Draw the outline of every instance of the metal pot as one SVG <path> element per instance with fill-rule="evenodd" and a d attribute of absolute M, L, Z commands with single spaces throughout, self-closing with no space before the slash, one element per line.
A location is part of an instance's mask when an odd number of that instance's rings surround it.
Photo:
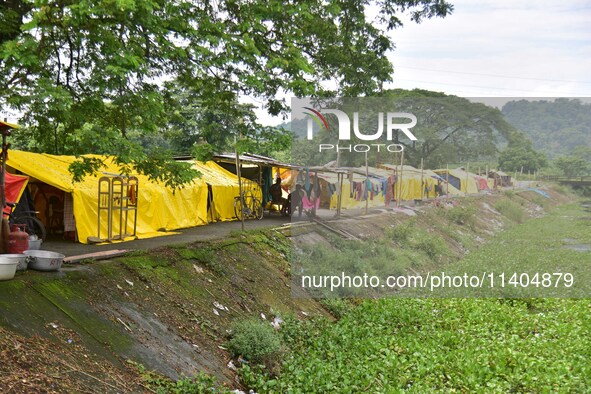
<path fill-rule="evenodd" d="M 19 259 L 14 257 L 4 257 L 7 256 L 20 256 L 18 255 L 0 255 L 0 280 L 9 280 L 14 278 L 17 268 L 19 264 Z M 19 255 L 23 257 L 20 257 L 24 259 L 24 255 Z"/>
<path fill-rule="evenodd" d="M 39 250 L 43 241 L 41 240 L 43 239 L 29 239 L 29 245 L 28 250 Z"/>
<path fill-rule="evenodd" d="M 26 256 L 23 254 L 0 254 L 0 258 L 1 257 L 3 261 L 7 261 L 16 262 L 17 264 L 17 271 L 23 271 L 27 269 L 27 265 Z"/>
<path fill-rule="evenodd" d="M 28 250 L 23 253 L 27 256 L 28 268 L 41 271 L 56 271 L 60 269 L 62 264 L 65 257 L 63 254 L 58 253 L 49 251 L 39 250 Z"/>

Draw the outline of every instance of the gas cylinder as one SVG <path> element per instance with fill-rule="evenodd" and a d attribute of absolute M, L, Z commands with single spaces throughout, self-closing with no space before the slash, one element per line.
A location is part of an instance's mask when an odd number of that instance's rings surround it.
<path fill-rule="evenodd" d="M 27 227 L 22 224 L 15 224 L 11 226 L 11 231 L 8 238 L 8 253 L 13 254 L 20 254 L 29 249 L 29 235 L 23 230 Z"/>

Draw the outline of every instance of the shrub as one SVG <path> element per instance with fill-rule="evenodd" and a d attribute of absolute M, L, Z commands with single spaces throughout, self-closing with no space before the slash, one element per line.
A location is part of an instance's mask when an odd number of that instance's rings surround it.
<path fill-rule="evenodd" d="M 508 200 L 500 200 L 495 205 L 495 209 L 503 215 L 514 222 L 521 223 L 525 220 L 525 213 L 522 207 L 518 204 L 512 201 Z"/>
<path fill-rule="evenodd" d="M 278 363 L 281 357 L 281 342 L 279 336 L 268 322 L 264 322 L 257 319 L 250 319 L 237 322 L 233 326 L 233 336 L 229 343 L 229 349 L 235 357 L 240 356 L 252 363 L 257 364 L 264 364 L 268 367 Z"/>
<path fill-rule="evenodd" d="M 343 317 L 348 312 L 353 309 L 353 305 L 346 299 L 340 298 L 327 298 L 322 300 L 321 299 L 321 304 L 335 317 L 339 319 Z"/>
<path fill-rule="evenodd" d="M 413 220 L 408 220 L 407 222 L 401 223 L 394 226 L 386 229 L 385 232 L 386 237 L 397 243 L 403 243 L 407 241 L 415 231 L 415 224 Z"/>
<path fill-rule="evenodd" d="M 504 195 L 510 199 L 512 199 L 515 195 L 515 191 L 511 190 L 505 190 L 503 193 Z"/>
<path fill-rule="evenodd" d="M 415 248 L 423 252 L 432 260 L 434 260 L 440 257 L 449 255 L 449 249 L 447 245 L 443 239 L 439 235 L 426 233 L 419 236 L 415 243 Z"/>
<path fill-rule="evenodd" d="M 128 359 L 128 363 L 136 367 L 141 376 L 146 388 L 151 392 L 166 394 L 201 394 L 230 393 L 230 391 L 219 385 L 215 378 L 201 372 L 193 377 L 182 377 L 178 380 L 174 381 L 155 372 L 147 370 L 144 366 Z"/>
<path fill-rule="evenodd" d="M 449 220 L 457 224 L 461 225 L 465 225 L 471 228 L 475 227 L 476 221 L 476 208 L 473 206 L 469 206 L 465 207 L 461 206 L 458 206 L 442 211 L 444 216 Z"/>

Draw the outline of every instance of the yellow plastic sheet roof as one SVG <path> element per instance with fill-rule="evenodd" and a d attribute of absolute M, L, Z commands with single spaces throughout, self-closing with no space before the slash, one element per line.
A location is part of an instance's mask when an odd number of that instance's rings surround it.
<path fill-rule="evenodd" d="M 192 183 L 182 188 L 174 190 L 157 181 L 150 181 L 147 176 L 131 174 L 138 178 L 138 202 L 137 233 L 138 239 L 161 235 L 167 231 L 207 224 L 207 200 L 208 192 L 205 178 L 219 186 L 232 183 L 215 163 L 200 163 L 196 165 L 204 175 L 204 179 L 195 179 Z M 79 183 L 74 183 L 68 169 L 69 165 L 77 159 L 73 156 L 59 156 L 19 151 L 9 151 L 7 165 L 26 174 L 72 195 L 74 202 L 74 213 L 79 241 L 86 244 L 89 237 L 98 237 L 98 180 L 103 174 L 87 176 Z M 110 158 L 106 158 L 106 165 L 102 172 L 118 174 L 119 170 Z M 100 222 L 105 224 L 101 228 L 102 239 L 107 235 L 106 218 L 102 218 Z M 220 205 L 223 209 L 226 202 L 221 202 Z M 221 195 L 225 190 L 217 190 Z M 229 213 L 225 212 L 224 221 Z M 115 228 L 113 232 L 117 233 L 119 229 Z M 104 159 L 102 156 L 93 156 Z M 233 217 L 233 206 L 231 208 Z"/>

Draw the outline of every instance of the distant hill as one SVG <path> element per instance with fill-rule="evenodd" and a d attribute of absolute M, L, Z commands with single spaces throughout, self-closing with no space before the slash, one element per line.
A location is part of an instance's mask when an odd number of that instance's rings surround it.
<path fill-rule="evenodd" d="M 542 100 L 538 101 L 530 101 L 522 100 L 509 102 L 503 106 L 502 112 L 506 120 L 516 128 L 524 132 L 533 142 L 535 148 L 548 154 L 550 158 L 569 153 L 579 146 L 591 147 L 591 104 L 585 103 L 578 99 L 559 98 L 553 101 Z"/>

